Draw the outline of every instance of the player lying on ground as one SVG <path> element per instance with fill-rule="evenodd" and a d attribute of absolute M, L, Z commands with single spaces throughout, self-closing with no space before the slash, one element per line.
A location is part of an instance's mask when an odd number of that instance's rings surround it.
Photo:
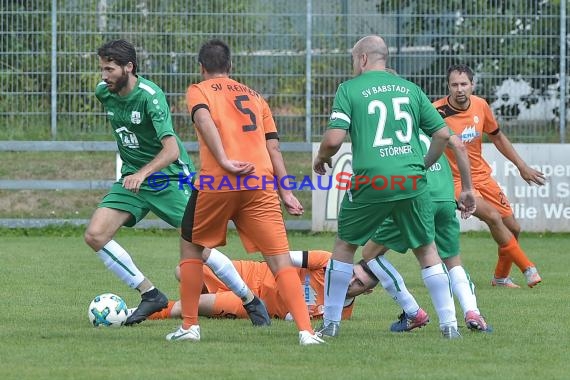
<path fill-rule="evenodd" d="M 331 252 L 316 250 L 309 251 L 290 251 L 290 255 L 301 281 L 311 319 L 321 318 L 323 313 L 324 299 L 324 271 L 331 256 Z M 237 271 L 256 296 L 263 300 L 271 317 L 290 320 L 291 316 L 279 294 L 275 285 L 275 280 L 266 262 L 233 260 L 233 263 Z M 240 299 L 217 278 L 209 268 L 204 266 L 204 290 L 200 297 L 199 308 L 199 315 L 218 318 L 249 318 Z M 360 263 L 354 266 L 354 274 L 348 289 L 347 296 L 342 314 L 343 319 L 350 318 L 354 304 L 354 297 L 361 294 L 370 293 L 372 288 L 378 284 L 377 280 L 365 271 L 369 269 Z M 180 301 L 170 301 L 167 308 L 150 316 L 149 319 L 181 318 Z"/>

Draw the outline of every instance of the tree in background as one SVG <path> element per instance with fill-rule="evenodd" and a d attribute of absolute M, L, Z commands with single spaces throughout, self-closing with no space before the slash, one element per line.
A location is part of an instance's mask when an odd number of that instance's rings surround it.
<path fill-rule="evenodd" d="M 455 1 L 428 0 L 424 1 L 402 0 L 377 1 L 377 13 L 400 14 L 402 19 L 397 32 L 399 47 L 427 45 L 433 47 L 433 54 L 428 57 L 430 65 L 415 64 L 420 70 L 402 73 L 412 77 L 430 96 L 439 97 L 446 94 L 445 71 L 450 64 L 463 63 L 470 65 L 476 73 L 477 93 L 491 102 L 497 116 L 502 120 L 525 119 L 549 119 L 553 122 L 559 114 L 556 94 L 559 89 L 559 41 L 551 31 L 559 29 L 560 1 L 505 1 L 493 0 Z M 398 63 L 398 53 L 394 58 Z"/>
<path fill-rule="evenodd" d="M 199 80 L 196 56 L 198 47 L 209 38 L 218 37 L 228 42 L 234 54 L 234 76 L 262 93 L 269 101 L 285 141 L 303 141 L 305 136 L 307 27 L 306 2 L 302 0 L 277 1 L 265 0 L 181 0 L 159 1 L 121 0 L 57 0 L 57 139 L 109 139 L 108 124 L 92 93 L 99 79 L 96 50 L 104 41 L 115 38 L 127 38 L 135 44 L 139 56 L 140 74 L 160 84 L 167 93 L 176 129 L 185 140 L 195 139 L 184 104 L 184 93 L 188 84 Z M 555 133 L 559 102 L 559 0 L 445 0 L 312 0 L 310 111 L 314 140 L 325 130 L 333 95 L 339 83 L 351 76 L 349 49 L 358 38 L 371 33 L 384 35 L 391 48 L 391 65 L 402 75 L 421 85 L 429 96 L 436 98 L 446 94 L 445 71 L 449 64 L 459 62 L 470 64 L 477 73 L 478 93 L 490 102 L 498 117 L 504 120 L 539 120 Z M 51 0 L 4 0 L 0 14 L 0 139 L 50 139 L 51 96 Z"/>

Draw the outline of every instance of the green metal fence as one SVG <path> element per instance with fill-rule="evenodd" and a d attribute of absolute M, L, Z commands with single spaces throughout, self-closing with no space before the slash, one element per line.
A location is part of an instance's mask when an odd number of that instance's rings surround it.
<path fill-rule="evenodd" d="M 284 141 L 317 142 L 325 128 L 336 86 L 352 74 L 348 51 L 358 38 L 371 33 L 383 35 L 390 46 L 391 64 L 402 75 L 420 84 L 432 99 L 446 95 L 445 71 L 448 64 L 462 62 L 471 65 L 476 71 L 477 93 L 487 99 L 510 137 L 516 142 L 564 142 L 569 107 L 567 46 L 569 42 L 565 0 L 478 0 L 468 1 L 434 0 L 417 1 L 407 0 L 172 0 L 168 1 L 120 0 L 51 0 L 17 1 L 4 0 L 0 13 L 0 140 L 105 140 L 110 138 L 109 127 L 93 94 L 99 78 L 96 50 L 106 40 L 120 37 L 131 40 L 137 47 L 141 74 L 155 81 L 166 91 L 172 109 L 177 130 L 187 142 L 194 138 L 184 105 L 184 94 L 188 84 L 198 80 L 197 50 L 202 42 L 214 36 L 226 40 L 234 50 L 234 76 L 260 91 L 267 98 L 274 112 Z"/>

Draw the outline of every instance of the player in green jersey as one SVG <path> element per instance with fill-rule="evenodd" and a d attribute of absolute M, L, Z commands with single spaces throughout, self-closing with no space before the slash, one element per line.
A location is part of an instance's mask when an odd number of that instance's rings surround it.
<path fill-rule="evenodd" d="M 315 172 L 321 175 L 326 173 L 325 164 L 331 165 L 331 158 L 339 149 L 348 133 L 351 139 L 353 155 L 353 181 L 342 202 L 338 218 L 338 234 L 326 272 L 326 288 L 323 326 L 321 330 L 322 335 L 334 336 L 338 334 L 343 300 L 352 275 L 354 254 L 359 245 L 364 245 L 387 217 L 391 216 L 401 231 L 404 242 L 413 249 L 420 265 L 423 279 L 433 299 L 446 304 L 442 309 L 450 310 L 440 321 L 444 336 L 449 337 L 457 333 L 457 323 L 448 275 L 435 247 L 433 217 L 430 194 L 426 190 L 427 184 L 425 172 L 441 155 L 449 139 L 449 130 L 422 90 L 416 85 L 386 70 L 388 48 L 382 37 L 371 35 L 360 39 L 352 49 L 354 78 L 340 84 L 336 93 L 328 129 L 325 133 L 313 165 Z M 419 129 L 432 137 L 432 144 L 424 159 L 419 138 Z"/>
<path fill-rule="evenodd" d="M 490 332 L 491 328 L 479 311 L 473 285 L 462 264 L 459 252 L 459 222 L 456 216 L 456 203 L 454 195 L 454 184 L 450 166 L 446 158 L 443 154 L 438 161 L 428 169 L 427 176 L 434 211 L 435 241 L 439 254 L 447 267 L 454 296 L 459 300 L 467 327 L 474 331 Z M 429 321 L 428 315 L 418 304 L 407 288 L 401 275 L 384 255 L 390 249 L 404 254 L 409 248 L 400 237 L 400 232 L 393 220 L 386 220 L 363 249 L 362 254 L 364 260 L 387 292 L 404 309 L 398 320 L 391 325 L 391 331 L 398 332 L 408 331 L 426 325 Z M 456 136 L 451 136 L 449 145 L 455 155 L 461 177 L 462 188 L 458 202 L 463 208 L 462 217 L 467 219 L 475 210 L 475 200 L 471 181 L 469 160 L 464 146 Z M 421 133 L 420 138 L 428 148 L 431 140 Z M 440 311 L 435 304 L 438 315 Z"/>
<path fill-rule="evenodd" d="M 191 191 L 187 182 L 179 180 L 180 176 L 186 178 L 195 172 L 194 166 L 173 128 L 170 110 L 163 91 L 154 83 L 138 75 L 136 51 L 131 43 L 123 40 L 115 40 L 105 44 L 98 49 L 99 63 L 103 81 L 97 85 L 95 95 L 102 104 L 112 128 L 122 162 L 121 177 L 111 188 L 96 209 L 85 232 L 85 242 L 94 250 L 105 266 L 131 288 L 136 288 L 141 294 L 141 302 L 124 324 L 131 325 L 144 321 L 149 315 L 166 307 L 169 299 L 137 268 L 128 252 L 113 239 L 121 226 L 133 227 L 151 211 L 173 227 L 179 228 Z M 254 325 L 268 325 L 270 320 L 264 305 L 251 291 L 243 281 L 227 257 L 215 249 L 205 249 L 203 255 L 206 263 L 222 281 L 241 298 Z"/>

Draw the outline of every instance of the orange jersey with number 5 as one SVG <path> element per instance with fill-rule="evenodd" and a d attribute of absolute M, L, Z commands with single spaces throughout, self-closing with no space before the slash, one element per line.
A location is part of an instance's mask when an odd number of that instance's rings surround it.
<path fill-rule="evenodd" d="M 266 140 L 278 138 L 276 126 L 268 104 L 257 92 L 234 80 L 226 77 L 220 77 L 203 81 L 197 84 L 192 84 L 188 89 L 186 95 L 187 106 L 193 120 L 196 111 L 204 107 L 209 111 L 221 138 L 222 143 L 228 159 L 253 163 L 256 171 L 250 175 L 249 187 L 259 186 L 263 183 L 255 179 L 264 177 L 273 182 L 273 166 L 266 145 Z M 201 167 L 199 173 L 201 177 L 215 178 L 216 183 L 223 178 L 224 184 L 222 191 L 241 190 L 247 190 L 239 179 L 221 168 L 198 132 L 198 140 L 201 145 L 200 154 Z M 199 190 L 206 191 L 212 191 L 211 187 L 205 186 Z"/>

